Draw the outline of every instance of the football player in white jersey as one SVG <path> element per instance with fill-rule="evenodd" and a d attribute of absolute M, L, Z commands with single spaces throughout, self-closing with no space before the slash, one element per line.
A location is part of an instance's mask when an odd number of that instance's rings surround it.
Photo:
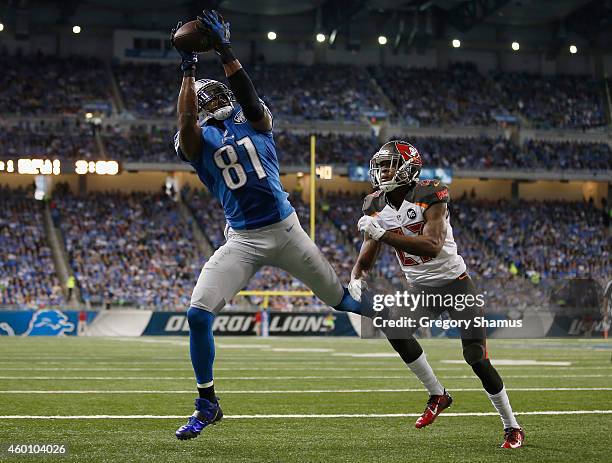
<path fill-rule="evenodd" d="M 407 313 L 417 327 L 383 329 L 390 342 L 410 369 L 422 382 L 430 394 L 424 413 L 416 420 L 415 427 L 421 428 L 431 424 L 442 411 L 451 405 L 452 399 L 435 375 L 413 333 L 418 327 L 417 321 L 422 315 L 434 320 L 446 310 L 451 320 L 473 320 L 484 315 L 482 300 L 467 272 L 463 258 L 458 254 L 450 223 L 447 205 L 450 200 L 448 188 L 438 180 L 419 182 L 422 161 L 417 149 L 405 141 L 389 141 L 374 154 L 370 164 L 370 179 L 376 191 L 364 199 L 363 216 L 358 223 L 358 229 L 364 233 L 364 242 L 352 273 L 349 290 L 355 299 L 361 295 L 364 277 L 373 266 L 383 243 L 394 248 L 401 268 L 411 285 L 410 293 L 435 296 L 428 300 L 437 301 L 430 307 L 420 302 L 413 312 Z M 462 324 L 460 329 L 464 358 L 481 381 L 491 401 L 501 416 L 505 433 L 502 448 L 517 448 L 523 446 L 524 434 L 514 415 L 501 377 L 488 359 L 485 328 L 476 328 L 473 323 L 468 327 Z M 460 306 L 455 301 L 474 300 L 470 307 Z M 450 298 L 451 306 L 439 302 Z"/>

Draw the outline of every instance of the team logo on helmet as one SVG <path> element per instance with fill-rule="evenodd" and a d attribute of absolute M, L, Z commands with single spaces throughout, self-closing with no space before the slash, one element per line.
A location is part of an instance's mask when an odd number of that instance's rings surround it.
<path fill-rule="evenodd" d="M 375 153 L 370 163 L 370 179 L 373 186 L 383 191 L 388 192 L 404 185 L 410 185 L 415 184 L 418 180 L 423 163 L 420 155 L 418 151 L 414 146 L 407 142 L 399 140 L 395 140 L 386 143 Z M 394 173 L 392 178 L 388 178 L 390 172 Z"/>

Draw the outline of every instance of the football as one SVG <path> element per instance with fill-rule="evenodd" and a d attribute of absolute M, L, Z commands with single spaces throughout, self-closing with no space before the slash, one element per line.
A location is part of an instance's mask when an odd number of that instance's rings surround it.
<path fill-rule="evenodd" d="M 212 38 L 209 32 L 201 26 L 197 20 L 193 20 L 182 25 L 177 31 L 174 36 L 174 42 L 175 46 L 183 51 L 201 53 L 209 51 L 213 49 L 213 45 Z"/>

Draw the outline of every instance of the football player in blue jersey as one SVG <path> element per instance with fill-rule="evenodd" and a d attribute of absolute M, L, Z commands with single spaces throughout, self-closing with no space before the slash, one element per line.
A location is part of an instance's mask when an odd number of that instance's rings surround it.
<path fill-rule="evenodd" d="M 177 113 L 179 130 L 175 137 L 177 155 L 194 168 L 202 182 L 223 206 L 227 223 L 225 244 L 219 248 L 204 266 L 194 289 L 187 315 L 190 331 L 190 351 L 199 397 L 195 402 L 195 411 L 186 424 L 175 431 L 178 439 L 190 439 L 198 436 L 203 428 L 219 421 L 223 416 L 213 386 L 213 364 L 215 351 L 212 328 L 215 316 L 247 283 L 263 265 L 272 265 L 285 270 L 305 283 L 324 302 L 335 309 L 366 315 L 372 304 L 365 298 L 357 302 L 341 284 L 332 267 L 302 228 L 281 184 L 273 132 L 272 114 L 259 98 L 249 77 L 232 51 L 229 25 L 215 10 L 205 10 L 198 21 L 211 34 L 216 52 L 220 58 L 230 87 L 213 80 L 194 80 L 198 54 L 181 51 L 183 78 L 178 100 Z"/>

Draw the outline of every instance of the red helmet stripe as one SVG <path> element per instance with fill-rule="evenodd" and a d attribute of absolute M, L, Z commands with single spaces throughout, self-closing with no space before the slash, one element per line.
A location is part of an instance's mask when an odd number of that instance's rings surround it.
<path fill-rule="evenodd" d="M 422 161 L 420 155 L 415 147 L 414 148 L 411 144 L 395 142 L 396 148 L 402 157 L 406 161 L 411 161 L 411 163 L 417 165 L 422 166 Z"/>

